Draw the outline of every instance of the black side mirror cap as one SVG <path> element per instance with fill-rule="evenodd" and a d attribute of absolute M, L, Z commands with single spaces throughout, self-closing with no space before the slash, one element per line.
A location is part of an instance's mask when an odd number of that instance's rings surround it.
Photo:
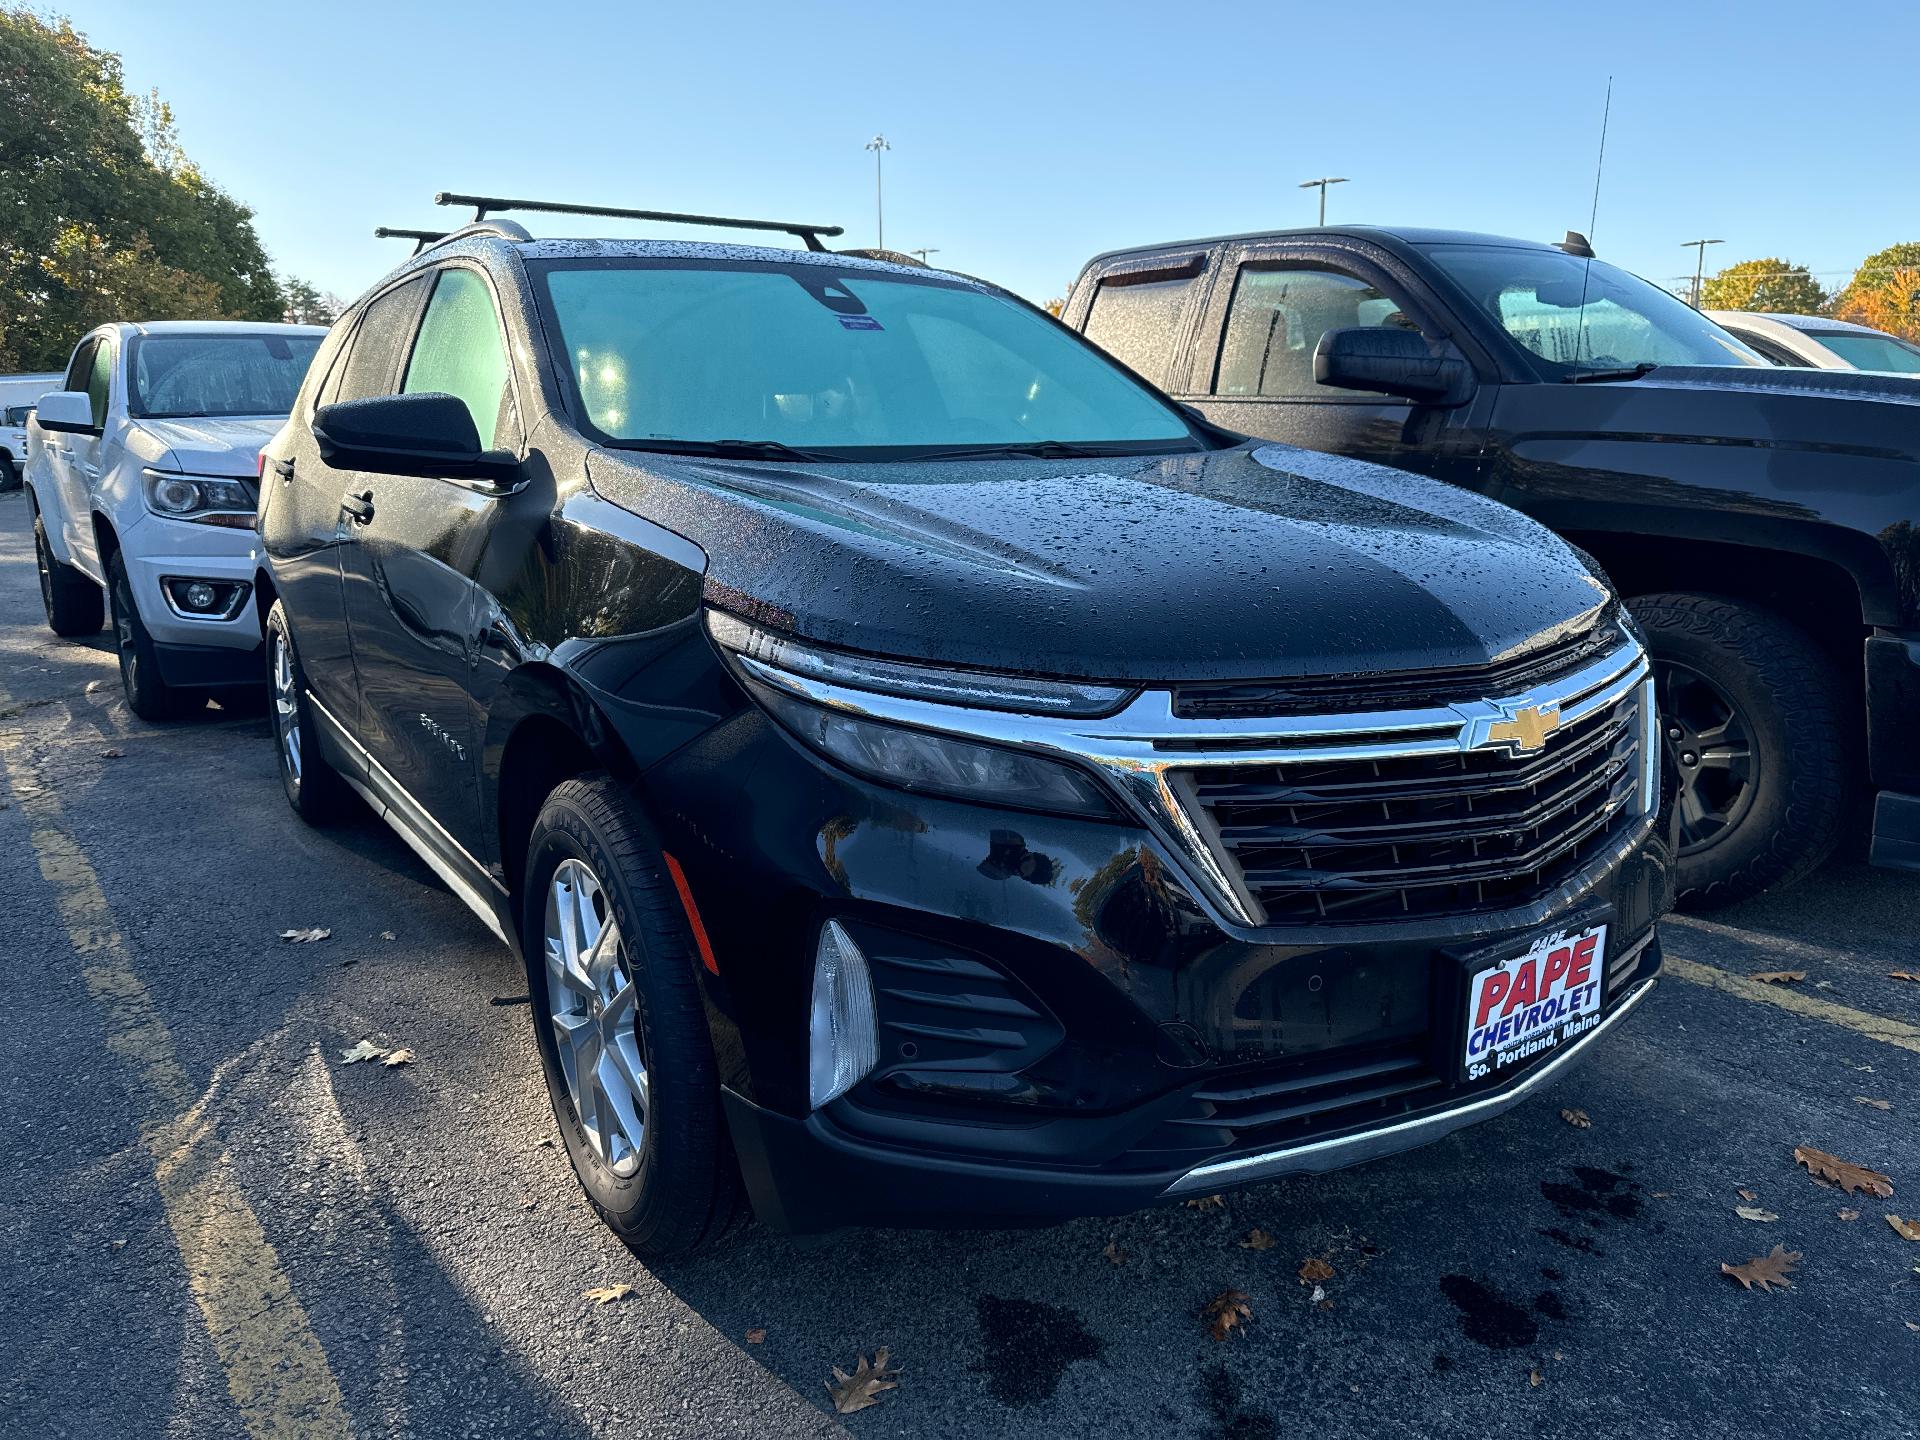
<path fill-rule="evenodd" d="M 1474 389 L 1471 365 L 1450 340 L 1430 341 L 1417 332 L 1393 326 L 1330 329 L 1321 336 L 1313 356 L 1315 383 L 1339 388 L 1388 394 L 1424 404 L 1453 405 L 1464 403 Z"/>
<path fill-rule="evenodd" d="M 341 402 L 321 407 L 314 415 L 313 430 L 322 460 L 332 468 L 389 474 L 478 480 L 499 484 L 511 483 L 520 476 L 520 460 L 504 450 L 483 450 L 466 402 L 446 393 L 426 392 Z"/>

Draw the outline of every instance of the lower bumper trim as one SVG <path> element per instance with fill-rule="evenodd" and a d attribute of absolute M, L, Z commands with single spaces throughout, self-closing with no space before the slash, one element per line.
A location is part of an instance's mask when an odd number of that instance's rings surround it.
<path fill-rule="evenodd" d="M 256 642 L 251 647 L 183 645 L 157 642 L 154 647 L 161 676 L 169 686 L 193 688 L 217 688 L 243 686 L 266 686 L 267 678 L 264 647 Z"/>
<path fill-rule="evenodd" d="M 1877 797 L 1874 810 L 1870 863 L 1876 866 L 1920 872 L 1920 796 L 1882 790 Z"/>
<path fill-rule="evenodd" d="M 1626 994 L 1599 1024 L 1553 1058 L 1537 1064 L 1513 1085 L 1474 1101 L 1378 1129 L 1217 1162 L 1196 1168 L 1169 1185 L 1164 1194 L 1169 1197 L 1286 1176 L 1331 1171 L 1421 1146 L 1469 1125 L 1484 1121 L 1511 1109 L 1562 1076 L 1596 1042 L 1643 1001 L 1657 982 L 1651 977 Z"/>

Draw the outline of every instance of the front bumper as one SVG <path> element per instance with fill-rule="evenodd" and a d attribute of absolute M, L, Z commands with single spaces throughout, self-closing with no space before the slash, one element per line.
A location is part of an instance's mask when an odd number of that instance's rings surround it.
<path fill-rule="evenodd" d="M 1920 871 L 1920 637 L 1883 631 L 1866 640 L 1865 662 L 1869 773 L 1878 794 L 1874 810 L 1870 860 L 1878 866 Z"/>
<path fill-rule="evenodd" d="M 232 529 L 148 515 L 121 534 L 121 554 L 140 615 L 161 654 L 162 669 L 170 683 L 202 685 L 265 679 L 263 670 L 245 657 L 258 654 L 262 643 L 262 627 L 254 595 L 256 534 L 251 529 Z M 192 579 L 247 586 L 247 597 L 232 614 L 221 618 L 182 615 L 168 599 L 161 583 L 167 578 Z M 238 652 L 230 662 L 198 652 Z M 185 652 L 169 664 L 168 650 L 180 646 Z"/>
<path fill-rule="evenodd" d="M 1323 1173 L 1402 1153 L 1504 1113 L 1557 1081 L 1644 1001 L 1656 983 L 1660 947 L 1656 934 L 1643 942 L 1642 967 L 1597 1027 L 1492 1089 L 1455 1098 L 1395 1119 L 1195 1165 L 1143 1171 L 1084 1169 L 984 1162 L 959 1155 L 881 1147 L 847 1133 L 822 1113 L 798 1120 L 757 1107 L 730 1091 L 724 1095 L 730 1130 L 758 1217 L 776 1228 L 804 1234 L 850 1224 L 969 1228 L 1044 1224 L 1080 1217 L 1124 1214 L 1170 1200 L 1293 1175 Z"/>

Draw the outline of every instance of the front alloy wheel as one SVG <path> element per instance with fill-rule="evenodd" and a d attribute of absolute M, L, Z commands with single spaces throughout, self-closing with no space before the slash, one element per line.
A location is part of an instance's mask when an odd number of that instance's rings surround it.
<path fill-rule="evenodd" d="M 1760 781 L 1759 763 L 1746 718 L 1732 699 L 1707 676 L 1684 664 L 1669 662 L 1658 667 L 1658 698 L 1670 762 L 1675 767 L 1678 790 L 1675 801 L 1680 856 L 1696 855 L 1735 829 L 1746 817 Z"/>
<path fill-rule="evenodd" d="M 619 930 L 598 877 L 581 860 L 569 858 L 561 863 L 549 881 L 545 912 L 544 951 L 556 1051 L 568 1093 L 593 1154 L 616 1176 L 627 1179 L 638 1170 L 644 1144 L 648 1097 L 648 1075 L 635 1015 L 635 988 Z"/>

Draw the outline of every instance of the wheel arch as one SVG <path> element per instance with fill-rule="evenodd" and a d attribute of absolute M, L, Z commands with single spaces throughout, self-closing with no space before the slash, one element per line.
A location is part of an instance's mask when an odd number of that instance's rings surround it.
<path fill-rule="evenodd" d="M 122 548 L 115 526 L 109 516 L 95 508 L 91 513 L 91 524 L 96 546 L 96 554 L 101 573 L 105 574 L 112 559 Z"/>

